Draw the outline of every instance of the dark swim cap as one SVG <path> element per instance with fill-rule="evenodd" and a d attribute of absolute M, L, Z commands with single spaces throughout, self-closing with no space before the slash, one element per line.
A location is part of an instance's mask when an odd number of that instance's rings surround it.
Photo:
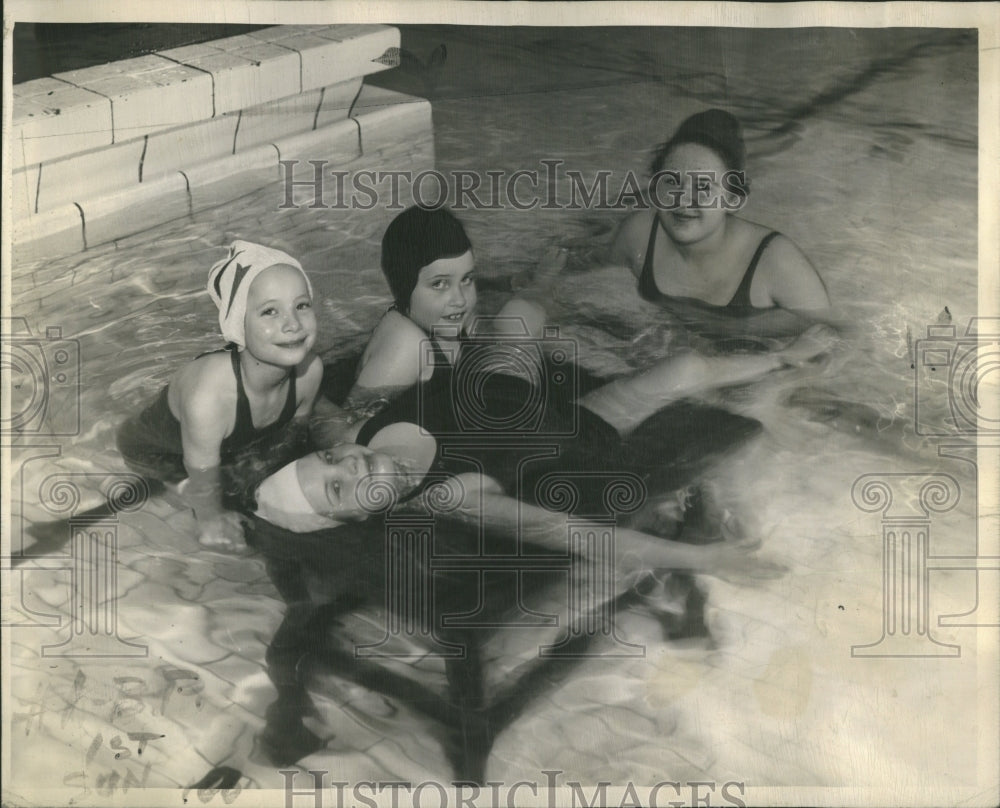
<path fill-rule="evenodd" d="M 729 170 L 744 171 L 746 162 L 746 150 L 740 123 L 732 114 L 720 109 L 712 109 L 692 115 L 682 122 L 671 139 L 659 147 L 651 165 L 653 175 L 663 169 L 666 157 L 672 149 L 682 144 L 691 143 L 702 145 L 715 151 Z"/>
<path fill-rule="evenodd" d="M 415 206 L 402 212 L 388 226 L 382 240 L 381 266 L 394 298 L 396 309 L 407 315 L 411 296 L 422 268 L 441 258 L 456 258 L 471 250 L 471 244 L 462 225 L 449 209 L 443 208 L 432 209 Z"/>

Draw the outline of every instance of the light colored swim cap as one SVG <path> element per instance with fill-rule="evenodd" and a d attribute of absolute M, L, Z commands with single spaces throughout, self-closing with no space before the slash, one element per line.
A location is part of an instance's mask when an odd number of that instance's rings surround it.
<path fill-rule="evenodd" d="M 297 533 L 302 533 L 335 528 L 345 523 L 316 511 L 305 497 L 298 475 L 299 459 L 286 465 L 266 479 L 257 489 L 256 498 L 257 506 L 256 515 L 278 526 Z M 369 448 L 393 457 L 404 473 L 391 482 L 397 489 L 397 500 L 418 486 L 433 463 L 437 453 L 437 444 L 434 438 L 411 423 L 396 423 L 383 428 L 369 441 Z"/>
<path fill-rule="evenodd" d="M 288 265 L 298 270 L 305 280 L 310 298 L 313 294 L 311 283 L 299 262 L 283 251 L 238 239 L 230 246 L 228 256 L 214 265 L 210 270 L 207 288 L 210 296 L 218 308 L 220 329 L 224 338 L 240 347 L 245 345 L 244 326 L 248 293 L 253 280 L 264 270 L 277 265 Z"/>
<path fill-rule="evenodd" d="M 256 496 L 257 506 L 256 515 L 275 525 L 297 533 L 301 533 L 333 528 L 343 524 L 315 511 L 305 497 L 298 480 L 297 471 L 298 461 L 293 461 L 270 476 L 258 487 Z"/>

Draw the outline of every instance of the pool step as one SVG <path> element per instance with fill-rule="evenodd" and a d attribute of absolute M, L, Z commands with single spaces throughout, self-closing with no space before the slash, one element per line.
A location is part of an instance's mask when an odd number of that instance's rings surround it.
<path fill-rule="evenodd" d="M 362 75 L 391 67 L 398 49 L 398 30 L 385 26 L 286 26 L 61 75 L 80 84 L 46 78 L 16 86 L 14 119 L 12 183 L 15 255 L 30 262 L 86 249 L 230 201 L 282 179 L 303 183 L 314 176 L 311 161 L 346 171 L 419 171 L 433 167 L 433 142 L 430 105 L 426 100 L 364 85 Z M 290 187 L 290 198 L 296 201 L 316 192 L 301 185 Z M 286 200 L 279 184 L 274 207 Z M 295 94 L 277 97 L 295 85 Z M 202 85 L 209 81 L 208 104 Z M 187 93 L 184 110 L 175 109 Z M 149 111 L 162 99 L 162 110 Z M 337 204 L 335 196 L 319 203 Z"/>
<path fill-rule="evenodd" d="M 58 74 L 52 77 L 14 85 L 11 152 L 13 170 L 235 112 L 371 75 L 394 65 L 383 56 L 399 46 L 399 29 L 378 25 L 331 25 L 323 26 L 277 26 L 242 35 Z"/>

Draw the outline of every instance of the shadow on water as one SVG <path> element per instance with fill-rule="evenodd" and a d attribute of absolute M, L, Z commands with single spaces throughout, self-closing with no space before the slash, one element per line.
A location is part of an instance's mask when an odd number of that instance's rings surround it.
<path fill-rule="evenodd" d="M 435 592 L 430 635 L 410 631 L 404 641 L 445 649 L 442 673 L 431 676 L 405 664 L 404 653 L 395 659 L 390 648 L 384 659 L 361 657 L 346 628 L 352 614 L 384 605 L 385 586 L 373 585 L 362 594 L 355 580 L 329 602 L 289 601 L 287 613 L 267 651 L 268 672 L 278 696 L 266 711 L 266 725 L 257 738 L 258 749 L 273 765 L 288 766 L 326 747 L 331 738 L 313 732 L 302 722 L 319 717 L 310 692 L 323 693 L 333 676 L 382 695 L 394 721 L 405 721 L 393 704 L 397 703 L 425 722 L 421 731 L 439 742 L 457 780 L 485 784 L 488 760 L 495 739 L 531 706 L 532 702 L 557 688 L 588 655 L 588 650 L 600 636 L 577 625 L 569 627 L 569 639 L 555 656 L 528 655 L 516 671 L 497 680 L 486 648 L 495 635 L 503 630 L 524 631 L 529 625 L 515 623 L 516 615 L 524 616 L 522 598 L 546 587 L 558 587 L 559 573 L 527 577 L 528 588 L 510 587 L 511 579 L 500 575 L 484 585 L 478 577 L 454 573 L 442 575 L 422 565 L 420 586 Z M 327 570 L 342 581 L 352 577 L 342 569 L 334 572 L 311 551 L 302 551 L 314 538 L 290 535 L 263 523 L 255 533 L 255 543 L 268 560 L 269 573 L 286 596 L 300 596 L 309 588 L 308 577 L 325 577 L 324 590 L 331 590 Z M 689 576 L 676 576 L 670 596 L 682 605 L 657 615 L 667 638 L 707 638 L 703 617 L 705 599 Z M 649 583 L 618 595 L 610 609 L 619 610 L 656 601 Z M 365 530 L 369 550 L 357 553 L 354 564 L 381 570 L 384 559 L 376 532 Z M 470 536 L 438 531 L 433 541 L 455 548 L 467 544 Z M 478 626 L 448 626 L 446 617 L 476 611 Z M 396 612 L 401 621 L 413 620 L 413 613 Z M 420 559 L 410 557 L 406 563 L 420 566 Z M 323 536 L 320 545 L 337 537 Z M 267 548 L 281 547 L 275 556 Z M 504 550 L 499 543 L 491 551 Z"/>
<path fill-rule="evenodd" d="M 385 607 L 385 539 L 382 525 L 373 523 L 368 529 L 353 528 L 333 536 L 306 537 L 283 534 L 263 525 L 252 532 L 253 541 L 266 561 L 270 579 L 288 606 L 283 624 L 274 637 L 267 655 L 268 670 L 279 696 L 266 712 L 267 727 L 259 740 L 261 748 L 275 762 L 292 763 L 327 745 L 322 731 L 307 728 L 302 719 L 316 716 L 310 693 L 322 692 L 327 673 L 358 683 L 424 716 L 418 739 L 428 736 L 440 742 L 457 776 L 471 780 L 483 780 L 492 743 L 502 730 L 530 711 L 546 695 L 556 689 L 579 661 L 570 660 L 545 664 L 535 659 L 506 684 L 490 686 L 494 666 L 489 658 L 472 652 L 461 663 L 451 662 L 450 671 L 438 671 L 435 678 L 408 678 L 397 671 L 356 657 L 346 628 L 352 615 Z M 918 44 L 907 47 L 905 38 L 893 49 L 886 48 L 870 63 L 853 62 L 849 75 L 833 80 L 829 69 L 813 71 L 818 78 L 789 79 L 789 57 L 758 46 L 755 51 L 777 64 L 771 71 L 749 71 L 722 82 L 714 70 L 675 69 L 656 53 L 642 51 L 651 47 L 644 41 L 631 41 L 638 56 L 630 52 L 628 37 L 609 37 L 603 48 L 594 33 L 584 31 L 578 36 L 591 38 L 580 56 L 587 62 L 577 69 L 577 59 L 568 61 L 555 49 L 560 41 L 547 42 L 545 31 L 537 35 L 542 49 L 536 59 L 528 50 L 520 49 L 520 59 L 496 60 L 496 53 L 509 54 L 512 48 L 502 46 L 489 53 L 474 40 L 463 49 L 459 39 L 438 50 L 446 26 L 431 30 L 420 39 L 412 37 L 413 30 L 404 26 L 404 48 L 400 54 L 400 69 L 380 74 L 379 81 L 389 84 L 395 80 L 417 94 L 430 94 L 445 101 L 435 107 L 436 122 L 444 120 L 454 124 L 461 115 L 468 129 L 456 132 L 443 125 L 439 131 L 439 158 L 445 166 L 468 157 L 468 144 L 474 144 L 475 160 L 498 159 L 507 155 L 499 145 L 491 145 L 483 135 L 495 135 L 495 144 L 514 147 L 512 165 L 532 164 L 539 145 L 527 136 L 522 144 L 510 142 L 510 108 L 504 103 L 504 125 L 494 133 L 482 127 L 481 117 L 467 113 L 467 107 L 489 94 L 502 95 L 511 87 L 520 87 L 526 74 L 539 93 L 530 110 L 559 101 L 559 84 L 596 86 L 613 81 L 622 86 L 630 80 L 629 93 L 607 92 L 609 117 L 626 122 L 634 111 L 610 96 L 641 100 L 647 97 L 639 91 L 645 82 L 669 100 L 680 99 L 681 105 L 694 99 L 739 110 L 752 135 L 763 131 L 756 153 L 798 138 L 800 128 L 809 117 L 838 114 L 837 104 L 893 74 L 905 73 L 914 61 L 933 54 L 935 45 Z M 284 219 L 270 214 L 254 218 L 264 196 L 248 199 L 247 213 L 232 214 L 240 205 L 202 215 L 197 223 L 161 229 L 152 237 L 119 246 L 100 248 L 86 256 L 87 262 L 107 262 L 108 276 L 114 271 L 135 271 L 138 283 L 120 301 L 110 300 L 96 313 L 116 311 L 116 318 L 130 299 L 145 301 L 143 283 L 155 291 L 164 277 L 172 280 L 189 265 L 210 263 L 202 259 L 220 243 L 219 233 L 233 230 L 246 233 L 256 228 L 262 238 L 289 239 L 291 243 L 308 245 L 311 258 L 326 258 L 344 245 L 330 246 L 339 237 L 349 245 L 352 238 L 368 239 L 377 228 L 362 219 L 348 219 L 342 233 L 326 220 L 318 224 L 308 211 L 292 211 Z M 148 336 L 135 327 L 137 321 L 117 319 L 118 329 L 97 332 L 85 342 L 85 348 L 100 359 L 92 366 L 104 385 L 102 397 L 112 390 L 110 398 L 99 398 L 96 380 L 90 393 L 94 412 L 122 411 L 126 398 L 116 399 L 112 382 L 129 359 L 136 364 L 135 386 L 127 389 L 136 399 L 153 374 L 163 373 L 169 362 L 194 353 L 201 345 L 178 343 L 189 332 L 212 331 L 214 312 L 192 315 L 190 296 L 171 303 L 158 297 L 154 306 L 142 303 L 152 311 Z M 750 352 L 771 347 L 773 337 L 698 333 L 698 329 L 670 323 L 652 328 L 635 311 L 632 285 L 618 302 L 607 291 L 596 293 L 590 307 L 567 308 L 566 324 L 591 328 L 597 334 L 596 347 L 614 350 L 624 341 L 626 357 L 616 357 L 618 371 L 624 365 L 641 366 L 647 358 L 663 357 L 669 350 L 703 339 L 718 353 Z M 900 437 L 906 425 L 866 404 L 850 400 L 843 388 L 801 387 L 788 391 L 780 404 L 810 422 L 836 433 L 857 437 L 859 445 L 881 447 L 892 458 L 904 451 Z M 685 586 L 673 579 L 678 590 L 667 594 L 682 598 L 682 609 L 655 611 L 663 586 L 649 578 L 616 602 L 623 608 L 632 601 L 660 617 L 665 637 L 705 637 L 702 593 L 695 588 L 685 594 Z M 932 107 L 918 120 L 925 123 L 909 123 L 904 115 L 886 122 L 879 111 L 863 119 L 862 113 L 847 106 L 840 116 L 858 116 L 851 124 L 859 128 L 874 127 L 880 137 L 892 135 L 890 146 L 901 149 L 905 138 L 917 136 L 939 140 L 943 145 L 967 148 L 969 141 L 958 118 L 946 124 L 956 129 L 948 135 L 942 122 L 932 129 L 938 119 Z M 756 433 L 751 430 L 733 435 L 731 443 L 710 414 L 705 414 L 705 421 L 690 429 L 715 442 L 693 447 L 691 466 L 684 470 L 669 468 L 662 473 L 671 480 L 654 483 L 652 499 L 656 505 L 667 487 L 697 479 L 701 469 Z M 573 245 L 569 268 L 574 280 L 590 269 L 611 233 L 614 217 L 574 213 L 559 241 Z M 505 260 L 530 260 L 537 246 L 562 226 L 538 215 L 514 226 L 515 239 L 502 226 L 504 241 L 486 242 L 482 252 L 485 257 L 491 249 Z M 365 309 L 350 295 L 373 292 L 384 297 L 384 288 L 358 281 L 354 265 L 349 272 L 325 278 L 334 298 L 349 300 L 352 308 Z M 342 324 L 347 306 L 332 309 L 327 322 L 331 351 L 343 353 L 346 339 L 365 339 L 370 322 L 359 316 L 356 331 Z M 341 400 L 353 378 L 353 364 L 358 356 L 352 354 L 328 363 L 324 387 L 331 399 Z M 804 193 L 791 196 L 787 207 L 803 214 L 802 228 L 809 228 L 808 209 L 817 201 L 816 209 L 837 213 L 848 209 L 848 202 L 818 198 L 806 204 Z M 52 310 L 57 314 L 61 304 L 68 311 L 78 311 L 72 304 L 89 296 L 105 303 L 103 284 L 92 296 L 88 287 L 61 291 L 65 301 L 53 296 Z M 632 136 L 633 127 L 620 125 L 622 132 L 612 141 L 616 163 L 626 164 L 630 150 L 639 150 Z M 576 140 L 595 116 L 594 107 L 582 104 L 583 113 L 568 114 L 562 124 Z M 452 629 L 452 640 L 480 651 L 495 636 L 495 630 L 479 629 L 466 639 L 459 629 Z M 238 772 L 230 767 L 218 767 L 196 784 L 208 788 L 226 788 Z M 843 237 L 857 237 L 860 249 L 881 255 L 879 246 L 861 226 L 850 222 Z M 455 608 L 472 595 L 467 583 L 455 581 L 450 602 L 446 598 L 439 603 L 440 608 Z M 975 42 L 967 32 L 937 33 L 938 44 L 964 48 Z M 462 60 L 483 53 L 500 65 L 498 70 L 467 69 Z M 134 347 L 140 334 L 143 342 L 160 344 L 165 358 L 150 370 L 150 350 Z M 363 260 L 357 261 L 377 276 L 374 240 L 358 253 Z M 693 506 L 690 521 L 712 522 L 711 508 L 702 504 Z M 946 242 L 931 258 L 941 262 L 941 277 L 947 276 L 950 244 Z M 510 603 L 513 593 L 499 591 L 490 603 L 497 612 Z M 887 305 L 895 299 L 878 289 L 872 294 L 876 304 Z M 513 77 L 508 87 L 493 86 L 493 76 Z M 682 50 L 667 51 L 664 59 L 687 58 Z M 643 134 L 643 149 L 657 137 L 659 132 Z M 689 532 L 688 538 L 695 538 L 700 531 L 686 531 L 674 523 L 678 535 Z M 537 133 L 544 136 L 557 128 L 547 123 Z M 69 273 L 75 260 L 64 259 L 60 265 Z M 878 175 L 879 165 L 870 161 L 863 166 Z M 488 37 L 491 29 L 482 29 L 469 35 Z M 925 86 L 914 81 L 908 86 L 918 88 L 922 99 Z M 540 747 L 534 754 L 540 761 L 547 750 Z M 516 103 L 530 104 L 514 98 L 509 107 L 520 110 Z M 849 204 L 859 208 L 853 188 Z M 190 289 L 201 289 L 200 273 Z M 54 531 L 52 544 L 67 532 Z M 331 539 L 337 541 L 338 553 L 331 552 Z M 845 283 L 830 267 L 832 279 Z M 730 57 L 736 50 L 716 49 Z M 467 214 L 473 226 L 478 224 L 473 213 Z M 614 312 L 616 302 L 628 312 Z M 711 527 L 701 529 L 701 537 L 711 533 Z M 383 302 L 370 303 L 372 313 Z M 90 323 L 85 321 L 78 328 L 91 329 Z M 766 84 L 772 73 L 776 76 L 773 84 Z M 15 35 L 27 30 L 18 24 Z M 829 249 L 847 250 L 837 243 Z M 83 318 L 77 313 L 70 326 Z M 147 265 L 157 268 L 143 275 Z M 777 101 L 767 99 L 768 94 L 779 96 Z M 751 81 L 760 81 L 759 85 L 744 86 Z M 698 55 L 699 63 L 711 57 Z M 652 124 L 658 126 L 664 123 L 658 118 Z M 66 333 L 78 333 L 68 325 Z M 547 63 L 560 69 L 545 69 Z M 927 228 L 922 218 L 917 225 Z M 650 425 L 650 435 L 658 431 Z M 654 517 L 647 524 L 658 524 Z M 816 232 L 824 229 L 818 222 Z"/>
<path fill-rule="evenodd" d="M 258 738 L 258 749 L 275 765 L 289 765 L 325 747 L 330 739 L 306 726 L 305 720 L 319 718 L 311 693 L 329 689 L 330 677 L 357 684 L 405 708 L 428 723 L 416 731 L 438 740 L 458 780 L 483 784 L 493 741 L 538 699 L 555 690 L 581 661 L 590 658 L 592 645 L 608 641 L 604 627 L 594 631 L 595 615 L 630 608 L 646 609 L 661 626 L 664 640 L 709 638 L 704 619 L 705 599 L 690 575 L 672 574 L 668 585 L 641 577 L 579 610 L 564 571 L 549 558 L 542 570 L 520 562 L 516 575 L 505 574 L 491 559 L 532 554 L 515 536 L 486 527 L 484 533 L 440 518 L 425 526 L 426 544 L 413 540 L 415 527 L 400 529 L 399 515 L 310 534 L 293 534 L 256 519 L 249 543 L 264 556 L 269 576 L 289 608 L 267 651 L 268 673 L 279 695 L 266 711 L 266 725 Z M 695 490 L 688 510 L 680 513 L 672 524 L 655 511 L 680 487 L 694 483 L 714 462 L 760 433 L 759 422 L 699 403 L 677 402 L 646 421 L 631 436 L 625 448 L 651 494 L 647 509 L 639 508 L 628 524 L 681 541 L 700 543 L 722 539 L 722 524 Z M 539 637 L 533 653 L 515 652 L 518 662 L 513 672 L 499 672 L 498 651 L 510 631 L 524 638 L 526 630 Z M 385 625 L 384 653 L 364 657 L 358 650 L 373 644 L 361 642 L 350 626 L 355 615 L 368 615 L 369 625 Z M 567 622 L 551 623 L 531 605 L 535 602 L 563 604 Z M 551 627 L 565 625 L 567 630 L 557 654 L 544 655 L 536 651 L 552 641 Z M 569 513 L 591 513 L 595 500 L 585 485 Z M 405 661 L 441 655 L 443 671 L 434 674 Z M 400 584 L 411 593 L 428 593 L 421 603 L 398 594 Z M 463 558 L 461 567 L 448 566 L 450 558 Z"/>
<path fill-rule="evenodd" d="M 268 26 L 260 25 L 216 24 L 94 23 L 85 24 L 17 22 L 14 26 L 13 69 L 13 83 L 17 84 L 55 74 L 137 57 L 160 51 L 248 33 Z"/>

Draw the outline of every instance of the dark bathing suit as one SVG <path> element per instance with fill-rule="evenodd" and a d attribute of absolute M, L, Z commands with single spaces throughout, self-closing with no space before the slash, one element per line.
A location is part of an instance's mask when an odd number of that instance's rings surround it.
<path fill-rule="evenodd" d="M 367 686 L 385 680 L 384 691 L 443 721 L 449 731 L 448 754 L 460 779 L 479 779 L 494 736 L 517 715 L 520 702 L 485 674 L 492 658 L 482 648 L 496 627 L 522 627 L 524 596 L 537 588 L 567 586 L 563 570 L 518 569 L 514 577 L 472 569 L 435 570 L 418 542 L 413 543 L 387 533 L 382 519 L 371 519 L 301 536 L 261 523 L 252 543 L 264 554 L 270 578 L 290 607 L 267 652 L 268 673 L 279 695 L 268 711 L 262 746 L 277 764 L 295 762 L 324 744 L 303 726 L 301 718 L 314 708 L 307 686 L 323 687 L 308 674 L 330 670 Z M 759 422 L 720 410 L 686 402 L 675 402 L 646 421 L 626 440 L 596 414 L 576 404 L 578 384 L 555 384 L 556 374 L 546 370 L 541 415 L 533 433 L 515 437 L 503 429 L 463 432 L 461 412 L 454 404 L 456 395 L 476 393 L 475 410 L 489 422 L 502 424 L 505 416 L 521 413 L 524 402 L 539 399 L 526 379 L 482 370 L 476 359 L 481 340 L 466 341 L 456 367 L 451 365 L 441 347 L 434 343 L 435 369 L 430 379 L 409 389 L 364 424 L 356 442 L 365 446 L 380 428 L 396 422 L 418 423 L 438 438 L 438 454 L 429 477 L 479 471 L 497 480 L 509 495 L 547 506 L 538 487 L 557 474 L 577 490 L 578 502 L 567 509 L 577 516 L 607 516 L 608 484 L 621 479 L 621 470 L 636 474 L 654 491 L 671 491 L 690 480 L 713 457 L 757 433 Z M 461 658 L 445 659 L 445 693 L 374 668 L 360 677 L 354 642 L 343 630 L 343 614 L 366 604 L 392 604 L 395 584 L 388 570 L 411 570 L 431 593 L 436 638 L 466 649 Z M 512 537 L 435 521 L 431 542 L 435 558 L 539 553 L 528 544 L 514 546 Z M 683 614 L 661 618 L 666 636 L 699 636 L 705 633 L 702 617 L 703 597 L 691 581 L 679 576 L 670 586 Z M 473 718 L 487 716 L 490 728 L 477 731 Z M 449 627 L 444 616 L 476 617 Z M 525 693 L 539 687 L 538 680 L 523 688 L 524 677 L 516 683 Z M 401 544 L 405 562 L 388 551 Z M 531 457 L 555 448 L 557 456 Z M 549 504 L 560 497 L 549 489 Z M 559 367 L 572 380 L 571 368 Z"/>
<path fill-rule="evenodd" d="M 744 274 L 739 286 L 728 304 L 722 306 L 708 303 L 692 298 L 677 297 L 665 294 L 656 285 L 653 270 L 653 259 L 657 234 L 661 224 L 658 216 L 654 216 L 653 225 L 651 229 L 644 261 L 637 285 L 640 296 L 647 301 L 661 303 L 677 301 L 693 301 L 704 307 L 723 314 L 737 316 L 744 315 L 764 309 L 753 306 L 750 301 L 750 291 L 754 275 L 760 259 L 768 245 L 779 233 L 775 231 L 766 234 L 760 242 Z"/>
<path fill-rule="evenodd" d="M 150 406 L 124 423 L 117 432 L 118 449 L 129 468 L 149 479 L 170 483 L 178 483 L 189 476 L 184 466 L 181 424 L 170 410 L 167 385 Z M 220 449 L 220 464 L 227 473 L 227 492 L 231 495 L 245 483 L 233 484 L 239 477 L 235 468 L 265 463 L 269 471 L 255 471 L 254 476 L 261 475 L 260 479 L 284 464 L 271 454 L 275 444 L 286 440 L 282 432 L 294 418 L 296 407 L 296 378 L 294 373 L 290 376 L 287 399 L 276 421 L 258 429 L 253 424 L 250 404 L 245 392 L 240 366 L 239 351 L 232 345 L 229 349 L 237 389 L 236 418 L 232 433 L 223 440 Z M 299 455 L 293 454 L 285 463 Z M 290 452 L 299 451 L 289 447 Z"/>
<path fill-rule="evenodd" d="M 540 397 L 525 378 L 489 372 L 467 372 L 449 367 L 435 370 L 431 380 L 408 390 L 365 424 L 358 436 L 358 443 L 366 445 L 380 428 L 396 422 L 414 422 L 438 438 L 439 452 L 433 470 L 451 475 L 478 470 L 497 480 L 508 494 L 536 503 L 540 484 L 554 474 L 571 474 L 579 494 L 578 515 L 604 515 L 603 491 L 610 477 L 621 472 L 639 475 L 647 485 L 663 493 L 688 482 L 720 451 L 730 448 L 759 431 L 759 422 L 726 411 L 685 401 L 671 403 L 648 419 L 626 438 L 594 412 L 576 403 L 578 391 L 573 383 L 549 384 Z M 538 401 L 541 416 L 515 436 L 502 427 L 524 412 L 525 401 Z M 480 417 L 464 419 L 455 402 L 456 393 L 468 397 L 474 390 L 476 398 L 465 404 Z M 501 425 L 493 430 L 479 428 L 484 422 Z M 467 350 L 462 352 L 462 362 L 474 355 Z M 545 372 L 549 380 L 558 374 Z"/>

